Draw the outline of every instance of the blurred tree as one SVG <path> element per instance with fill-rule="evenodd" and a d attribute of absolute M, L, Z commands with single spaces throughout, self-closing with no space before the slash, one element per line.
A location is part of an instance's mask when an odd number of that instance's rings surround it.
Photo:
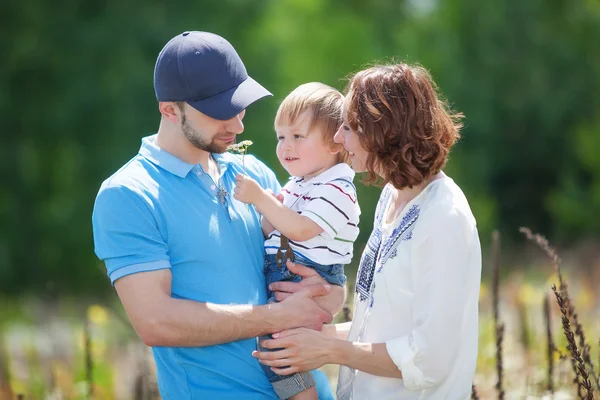
<path fill-rule="evenodd" d="M 595 159 L 600 123 L 594 116 L 600 101 L 600 54 L 595 50 L 600 36 L 600 7 L 598 1 L 508 1 L 491 3 L 468 0 L 374 0 L 369 2 L 333 0 L 224 0 L 219 2 L 99 1 L 91 2 L 26 0 L 0 3 L 0 117 L 3 123 L 0 159 L 0 291 L 98 291 L 108 287 L 103 265 L 94 257 L 90 220 L 94 199 L 101 182 L 136 153 L 142 137 L 155 131 L 159 120 L 152 84 L 152 72 L 157 54 L 168 39 L 181 31 L 194 29 L 217 32 L 233 42 L 252 76 L 274 92 L 275 97 L 252 106 L 246 118 L 246 136 L 256 143 L 251 150 L 276 170 L 282 181 L 287 179 L 274 154 L 275 142 L 272 125 L 277 105 L 290 90 L 306 81 L 321 81 L 343 90 L 347 76 L 373 62 L 396 60 L 418 61 L 430 70 L 448 100 L 467 116 L 463 139 L 455 149 L 447 171 L 467 192 L 484 238 L 496 225 L 511 233 L 521 224 L 569 240 L 600 232 L 600 226 L 590 215 L 600 208 L 600 166 Z M 357 258 L 368 235 L 379 189 L 358 187 L 363 212 Z"/>
<path fill-rule="evenodd" d="M 399 43 L 408 36 L 414 38 L 411 56 L 430 68 L 448 97 L 466 117 L 463 142 L 457 146 L 451 167 L 470 198 L 480 225 L 486 231 L 496 224 L 513 237 L 519 226 L 525 225 L 557 237 L 563 226 L 562 219 L 572 219 L 564 208 L 562 214 L 548 204 L 565 171 L 581 171 L 581 161 L 574 150 L 573 138 L 582 121 L 588 121 L 600 108 L 600 55 L 596 50 L 600 32 L 600 3 L 591 1 L 507 1 L 490 3 L 467 0 L 448 0 L 427 11 L 415 10 L 416 19 L 397 34 Z M 589 187 L 580 178 L 569 190 L 587 193 Z M 577 226 L 580 236 L 592 233 L 585 223 Z M 580 204 L 571 211 L 578 214 L 585 205 Z"/>

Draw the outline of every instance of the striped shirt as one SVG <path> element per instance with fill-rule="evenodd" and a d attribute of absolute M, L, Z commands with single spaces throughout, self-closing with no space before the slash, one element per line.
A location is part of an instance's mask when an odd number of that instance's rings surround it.
<path fill-rule="evenodd" d="M 288 183 L 283 187 L 281 192 L 284 197 L 283 204 L 302 215 L 309 218 L 322 228 L 323 232 L 311 239 L 301 242 L 289 241 L 294 252 L 320 265 L 349 264 L 353 254 L 353 243 L 357 238 L 359 231 L 358 225 L 360 213 L 360 208 L 357 200 L 356 189 L 352 182 L 355 174 L 348 164 L 340 163 L 307 181 L 298 177 L 291 177 Z M 274 230 L 265 241 L 265 249 L 267 254 L 274 254 L 280 246 L 280 231 Z"/>

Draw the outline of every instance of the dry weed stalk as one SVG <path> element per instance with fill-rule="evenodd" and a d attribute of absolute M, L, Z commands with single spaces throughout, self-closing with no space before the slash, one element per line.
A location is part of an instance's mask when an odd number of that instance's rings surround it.
<path fill-rule="evenodd" d="M 479 396 L 477 392 L 477 390 L 475 384 L 472 385 L 471 400 L 479 400 Z"/>
<path fill-rule="evenodd" d="M 500 235 L 497 230 L 492 233 L 492 292 L 493 310 L 493 314 L 494 322 L 497 327 L 499 318 L 499 293 L 500 271 Z"/>
<path fill-rule="evenodd" d="M 90 321 L 86 318 L 84 325 L 84 340 L 85 362 L 85 368 L 86 380 L 88 384 L 88 398 L 93 398 L 93 375 L 92 377 L 93 366 L 91 344 L 90 325 Z"/>
<path fill-rule="evenodd" d="M 8 367 L 9 363 L 6 350 L 5 350 L 4 341 L 0 337 L 0 399 L 6 398 L 11 399 L 14 397 L 10 383 L 10 377 Z"/>
<path fill-rule="evenodd" d="M 502 348 L 503 339 L 505 327 L 503 323 L 500 322 L 499 309 L 499 293 L 500 271 L 500 235 L 498 231 L 494 231 L 492 235 L 492 291 L 493 313 L 496 336 L 496 366 L 498 378 L 496 385 L 498 392 L 499 399 L 504 399 L 503 380 L 503 371 Z"/>
<path fill-rule="evenodd" d="M 568 312 L 567 300 L 561 292 L 553 284 L 552 289 L 555 295 L 563 317 L 561 319 L 564 332 L 568 343 L 567 348 L 570 352 L 576 368 L 578 388 L 578 395 L 580 399 L 593 400 L 593 391 L 585 363 L 577 346 L 574 333 L 571 327 Z"/>
<path fill-rule="evenodd" d="M 344 322 L 348 322 L 352 320 L 351 311 L 349 306 L 348 305 L 344 305 L 343 310 L 343 320 Z"/>
<path fill-rule="evenodd" d="M 530 336 L 528 322 L 527 309 L 526 305 L 520 295 L 517 299 L 516 308 L 520 326 L 520 338 L 524 353 L 525 357 L 526 365 L 529 366 L 530 360 Z"/>
<path fill-rule="evenodd" d="M 342 310 L 343 316 L 343 322 L 348 322 L 352 321 L 352 312 L 350 307 L 350 303 L 349 296 L 346 296 L 346 300 Z M 349 285 L 347 289 L 348 292 L 352 293 L 354 289 Z"/>
<path fill-rule="evenodd" d="M 570 331 L 572 333 L 570 326 L 572 321 L 576 331 L 573 335 L 573 343 L 575 340 L 575 334 L 579 339 L 579 347 L 583 351 L 577 355 L 582 359 L 586 378 L 588 380 L 590 374 L 596 386 L 600 390 L 600 381 L 596 375 L 590 355 L 590 346 L 586 343 L 585 334 L 582 326 L 579 322 L 577 313 L 576 313 L 568 292 L 568 286 L 562 275 L 560 264 L 561 261 L 555 249 L 551 247 L 547 239 L 541 235 L 533 233 L 529 228 L 522 227 L 518 230 L 525 235 L 529 240 L 535 243 L 552 259 L 554 268 L 557 274 L 559 281 L 559 289 L 553 286 L 553 290 L 557 298 L 557 303 L 560 294 L 561 301 L 559 304 L 562 313 L 564 308 L 562 321 L 564 330 L 568 340 L 570 339 L 565 326 L 565 317 Z M 578 392 L 581 396 L 582 390 L 584 390 L 583 380 L 580 375 L 582 374 L 581 366 L 571 350 L 572 358 L 572 366 L 576 376 L 574 381 L 578 386 Z M 587 396 L 592 395 L 589 391 Z M 572 346 L 569 340 L 569 346 Z"/>
<path fill-rule="evenodd" d="M 503 371 L 502 348 L 505 329 L 505 325 L 502 323 L 496 326 L 496 332 L 497 364 L 497 370 L 498 380 L 496 386 L 495 386 L 498 392 L 498 399 L 503 400 L 505 393 L 503 387 Z"/>
<path fill-rule="evenodd" d="M 546 327 L 547 343 L 548 372 L 547 390 L 552 394 L 554 393 L 553 375 L 554 365 L 554 354 L 556 347 L 553 338 L 551 324 L 551 311 L 550 306 L 551 302 L 550 293 L 544 297 L 544 315 Z"/>

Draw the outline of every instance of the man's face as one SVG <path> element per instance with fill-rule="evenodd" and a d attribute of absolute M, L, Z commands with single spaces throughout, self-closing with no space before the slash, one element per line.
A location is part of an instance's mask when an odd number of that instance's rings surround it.
<path fill-rule="evenodd" d="M 197 148 L 210 153 L 224 153 L 228 147 L 236 142 L 236 136 L 244 131 L 242 120 L 245 114 L 245 110 L 229 120 L 224 121 L 214 119 L 198 111 L 186 103 L 181 112 L 181 121 L 180 125 L 183 134 L 190 143 Z"/>

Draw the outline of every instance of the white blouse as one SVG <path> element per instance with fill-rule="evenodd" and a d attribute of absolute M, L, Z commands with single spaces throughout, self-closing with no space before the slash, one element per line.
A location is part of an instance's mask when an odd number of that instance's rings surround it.
<path fill-rule="evenodd" d="M 357 278 L 353 321 L 348 340 L 363 343 L 385 343 L 388 353 L 403 375 L 402 379 L 381 377 L 341 366 L 337 394 L 339 400 L 432 399 L 469 399 L 476 363 L 478 343 L 478 302 L 481 274 L 481 252 L 476 223 L 464 194 L 451 178 L 445 176 L 433 181 L 405 207 L 401 215 L 389 225 L 385 223 L 384 216 L 393 188 L 388 185 L 383 191 L 377 207 L 373 232 L 362 256 Z"/>

